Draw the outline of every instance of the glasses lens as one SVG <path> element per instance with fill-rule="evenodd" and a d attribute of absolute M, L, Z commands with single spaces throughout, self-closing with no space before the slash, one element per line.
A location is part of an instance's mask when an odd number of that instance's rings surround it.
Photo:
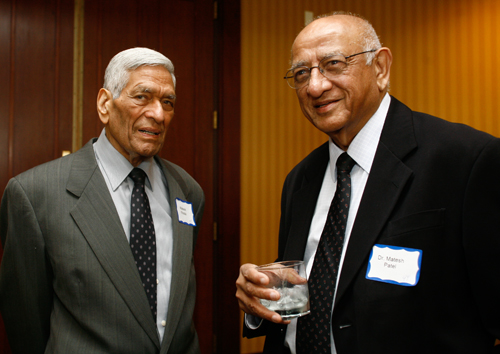
<path fill-rule="evenodd" d="M 286 80 L 288 85 L 292 88 L 295 88 L 295 84 L 293 74 L 293 72 L 294 71 L 290 70 L 286 73 L 285 78 Z"/>
<path fill-rule="evenodd" d="M 333 56 L 324 59 L 320 62 L 319 66 L 324 76 L 330 79 L 334 79 L 337 76 L 343 73 L 347 66 L 347 62 L 345 61 L 345 57 L 341 56 Z"/>
<path fill-rule="evenodd" d="M 287 82 L 289 86 L 295 89 L 298 89 L 304 86 L 308 82 L 310 75 L 310 69 L 307 67 L 298 67 L 288 71 L 286 75 Z"/>
<path fill-rule="evenodd" d="M 325 58 L 321 61 L 317 67 L 313 67 L 311 68 L 304 66 L 297 67 L 288 71 L 285 78 L 286 78 L 289 86 L 295 89 L 299 89 L 303 87 L 308 84 L 311 74 L 311 69 L 318 68 L 321 74 L 323 74 L 326 78 L 331 79 L 335 79 L 336 77 L 344 72 L 347 66 L 346 58 L 341 55 L 336 55 L 329 57 Z"/>

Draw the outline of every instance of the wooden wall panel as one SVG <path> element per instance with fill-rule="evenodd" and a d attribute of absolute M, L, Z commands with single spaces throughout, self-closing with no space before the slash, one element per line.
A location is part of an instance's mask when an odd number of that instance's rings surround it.
<path fill-rule="evenodd" d="M 273 261 L 277 254 L 277 243 L 281 189 L 285 177 L 289 170 L 314 148 L 328 139 L 316 130 L 302 115 L 293 90 L 288 87 L 282 78 L 287 70 L 290 50 L 294 38 L 304 25 L 304 11 L 311 11 L 317 15 L 339 10 L 349 11 L 360 14 L 372 22 L 384 45 L 390 47 L 394 56 L 391 81 L 391 93 L 414 110 L 426 112 L 448 120 L 467 124 L 500 137 L 500 124 L 496 114 L 498 95 L 496 85 L 500 80 L 499 64 L 500 50 L 500 2 L 493 0 L 428 0 L 412 1 L 390 0 L 241 0 L 242 12 L 242 37 L 241 84 L 242 89 L 241 130 L 241 261 L 260 264 Z M 242 340 L 241 353 L 256 353 L 262 350 L 262 339 Z"/>
<path fill-rule="evenodd" d="M 56 74 L 55 89 L 55 99 L 54 103 L 55 109 L 56 127 L 56 133 L 55 135 L 56 143 L 53 149 L 55 158 L 61 156 L 63 151 L 72 151 L 73 107 L 73 99 L 72 95 L 73 81 L 73 27 L 74 23 L 73 19 L 74 7 L 73 1 L 57 0 L 58 5 L 56 19 L 56 42 L 61 44 L 56 46 L 55 55 Z"/>
<path fill-rule="evenodd" d="M 119 51 L 133 47 L 147 47 L 159 51 L 167 56 L 174 63 L 177 81 L 176 93 L 178 97 L 175 116 L 168 133 L 161 155 L 179 164 L 190 173 L 194 174 L 194 159 L 185 159 L 185 156 L 194 156 L 194 144 L 183 144 L 185 138 L 194 139 L 196 110 L 195 100 L 200 98 L 194 95 L 194 79 L 198 63 L 196 59 L 195 31 L 196 25 L 194 21 L 195 1 L 170 1 L 167 8 L 162 1 L 152 1 L 147 4 L 137 1 L 123 1 L 112 0 L 101 3 L 89 1 L 85 3 L 85 70 L 84 88 L 83 145 L 91 138 L 99 135 L 102 127 L 97 115 L 95 98 L 103 83 L 104 71 L 110 60 Z M 211 71 L 206 74 L 211 78 Z M 185 136 L 190 131 L 192 136 Z M 211 102 L 210 97 L 206 98 Z"/>
<path fill-rule="evenodd" d="M 52 44 L 56 36 L 54 22 L 54 2 L 50 1 L 34 4 L 27 1 L 16 1 L 15 8 L 15 39 L 13 45 L 14 77 L 12 98 L 14 107 L 13 148 L 13 157 L 12 162 L 14 175 L 24 171 L 40 161 L 48 161 L 54 158 L 53 152 L 56 124 L 53 102 L 54 100 L 56 67 L 54 60 L 56 47 Z M 31 148 L 31 144 L 42 142 L 44 140 L 47 142 L 34 152 Z M 28 97 L 30 104 L 25 104 Z M 28 125 L 34 129 L 26 129 Z"/>
<path fill-rule="evenodd" d="M 9 178 L 12 174 L 11 152 L 12 154 L 10 135 L 10 130 L 13 125 L 11 111 L 12 109 L 10 95 L 11 86 L 13 83 L 11 79 L 11 71 L 13 63 L 12 58 L 12 51 L 11 47 L 12 43 L 11 28 L 13 24 L 12 20 L 13 12 L 13 5 L 12 1 L 0 1 L 0 76 L 2 79 L 2 83 L 0 86 L 0 152 L 0 190 L 3 195 L 3 190 Z"/>
<path fill-rule="evenodd" d="M 40 2 L 29 0 L 16 0 L 2 5 L 2 17 L 7 21 L 1 25 L 10 25 L 6 32 L 2 32 L 2 42 L 6 44 L 3 51 L 2 60 L 9 60 L 6 67 L 9 71 L 6 75 L 9 91 L 3 97 L 0 109 L 6 113 L 3 124 L 8 120 L 9 142 L 6 153 L 1 159 L 8 157 L 8 168 L 2 171 L 2 181 L 34 166 L 61 156 L 62 151 L 71 147 L 71 93 L 72 73 L 60 65 L 71 66 L 72 50 L 72 40 L 65 37 L 67 33 L 72 33 L 72 5 L 56 0 Z M 39 148 L 33 149 L 34 144 Z"/>
<path fill-rule="evenodd" d="M 218 0 L 217 26 L 214 38 L 216 50 L 215 66 L 217 87 L 216 93 L 217 111 L 216 147 L 218 162 L 218 167 L 214 178 L 216 182 L 216 199 L 215 224 L 217 229 L 215 246 L 214 297 L 218 300 L 214 303 L 215 335 L 216 341 L 213 353 L 238 353 L 241 333 L 239 329 L 239 308 L 235 296 L 235 287 L 234 282 L 239 274 L 240 259 L 238 250 L 240 246 L 240 173 L 239 167 L 240 155 L 240 41 L 240 6 L 239 1 L 224 1 Z"/>

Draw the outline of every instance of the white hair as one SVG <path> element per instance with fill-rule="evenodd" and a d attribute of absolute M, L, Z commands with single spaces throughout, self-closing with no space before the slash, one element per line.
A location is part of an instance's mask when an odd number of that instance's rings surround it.
<path fill-rule="evenodd" d="M 168 70 L 172 77 L 174 88 L 176 84 L 176 79 L 174 73 L 174 66 L 170 60 L 162 54 L 149 48 L 136 47 L 120 52 L 113 57 L 106 68 L 103 87 L 111 92 L 114 100 L 119 97 L 123 89 L 127 85 L 131 72 L 141 66 L 162 66 Z"/>

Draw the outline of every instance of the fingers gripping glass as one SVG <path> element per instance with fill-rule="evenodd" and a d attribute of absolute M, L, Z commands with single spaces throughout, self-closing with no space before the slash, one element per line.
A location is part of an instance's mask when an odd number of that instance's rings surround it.
<path fill-rule="evenodd" d="M 321 60 L 318 66 L 309 67 L 305 66 L 298 66 L 291 69 L 287 72 L 285 78 L 289 86 L 294 89 L 300 89 L 308 84 L 311 74 L 312 69 L 317 68 L 323 76 L 329 79 L 333 79 L 344 72 L 348 64 L 347 60 L 355 56 L 363 54 L 377 51 L 377 49 L 374 49 L 346 56 L 340 54 L 327 57 Z"/>

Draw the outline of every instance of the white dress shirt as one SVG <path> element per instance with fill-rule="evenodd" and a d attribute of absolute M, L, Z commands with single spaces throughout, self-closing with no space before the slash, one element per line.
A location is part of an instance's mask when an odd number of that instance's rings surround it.
<path fill-rule="evenodd" d="M 147 176 L 145 189 L 149 200 L 155 229 L 157 252 L 157 326 L 160 342 L 163 338 L 168 312 L 172 272 L 172 259 L 173 237 L 171 214 L 171 207 L 168 201 L 169 199 L 166 179 L 161 169 L 152 157 L 141 163 L 138 167 L 144 170 Z M 114 148 L 107 138 L 104 128 L 98 140 L 93 145 L 98 165 L 103 175 L 121 221 L 127 241 L 130 241 L 130 205 L 131 193 L 135 182 L 128 176 L 133 168 L 129 161 Z"/>
<path fill-rule="evenodd" d="M 346 228 L 344 245 L 339 266 L 339 277 L 337 277 L 337 285 L 339 280 L 350 235 L 371 168 L 390 103 L 390 95 L 386 94 L 377 111 L 356 136 L 349 146 L 347 152 L 356 162 L 351 172 L 351 195 L 349 211 Z M 321 190 L 317 202 L 310 228 L 304 256 L 307 276 L 308 278 L 312 268 L 317 247 L 324 227 L 331 202 L 335 193 L 337 181 L 336 160 L 344 151 L 335 145 L 330 138 L 329 145 L 330 160 L 326 170 Z M 295 345 L 297 319 L 293 319 L 287 327 L 285 345 L 290 348 L 292 354 L 296 354 Z M 332 354 L 336 354 L 333 336 L 331 332 Z"/>

